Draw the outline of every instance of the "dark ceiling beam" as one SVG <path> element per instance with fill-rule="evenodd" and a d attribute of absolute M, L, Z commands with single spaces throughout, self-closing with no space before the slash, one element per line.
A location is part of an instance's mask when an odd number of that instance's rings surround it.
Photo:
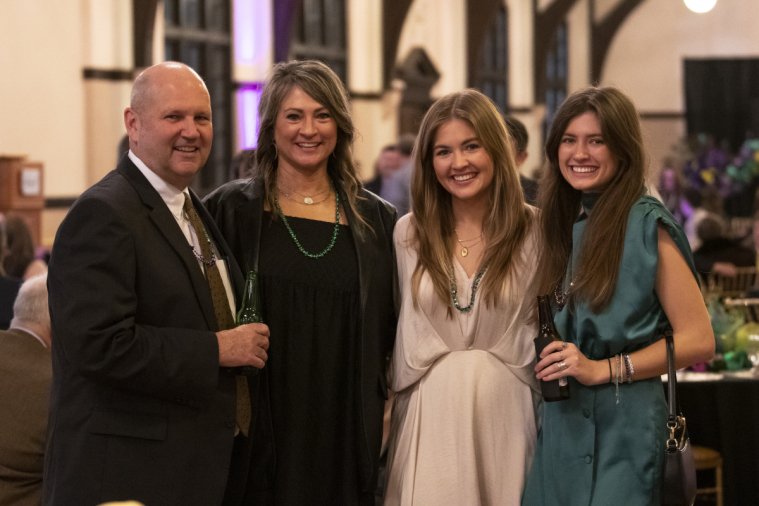
<path fill-rule="evenodd" d="M 499 7 L 503 4 L 503 0 L 467 0 L 467 54 L 468 84 L 470 87 L 475 85 L 483 46 L 485 38 L 491 29 L 497 12 Z"/>
<path fill-rule="evenodd" d="M 633 10 L 641 4 L 643 0 L 622 0 L 618 4 L 600 23 L 593 23 L 591 47 L 592 48 L 591 63 L 591 82 L 595 84 L 599 82 L 601 77 L 606 57 L 612 41 L 618 30 Z"/>
<path fill-rule="evenodd" d="M 540 14 L 537 9 L 537 0 L 533 0 L 535 16 L 534 33 L 534 55 L 535 67 L 534 71 L 535 83 L 535 99 L 536 103 L 545 103 L 546 85 L 546 78 L 545 71 L 548 53 L 555 43 L 555 36 L 557 28 L 565 19 L 568 13 L 575 4 L 577 0 L 556 0 Z"/>
<path fill-rule="evenodd" d="M 413 0 L 384 0 L 383 5 L 382 20 L 383 26 L 382 30 L 383 36 L 383 88 L 387 90 L 390 86 L 391 81 L 394 76 L 398 45 L 402 29 L 411 4 Z"/>

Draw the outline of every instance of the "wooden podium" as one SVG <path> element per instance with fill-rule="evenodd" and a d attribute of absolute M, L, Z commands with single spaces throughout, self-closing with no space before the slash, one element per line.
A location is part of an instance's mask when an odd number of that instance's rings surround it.
<path fill-rule="evenodd" d="M 41 227 L 42 211 L 44 207 L 43 184 L 43 163 L 26 161 L 26 156 L 12 155 L 0 155 L 0 212 L 5 214 L 18 216 L 24 220 L 30 229 L 35 246 L 39 247 L 41 243 Z"/>

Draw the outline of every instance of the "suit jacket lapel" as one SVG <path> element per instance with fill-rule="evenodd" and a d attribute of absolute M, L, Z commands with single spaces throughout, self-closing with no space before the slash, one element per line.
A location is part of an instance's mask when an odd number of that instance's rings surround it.
<path fill-rule="evenodd" d="M 196 296 L 201 307 L 209 329 L 217 330 L 216 318 L 209 286 L 185 237 L 165 203 L 158 193 L 128 157 L 124 157 L 118 166 L 117 169 L 133 186 L 145 205 L 150 211 L 149 216 L 156 226 L 179 256 L 187 271 L 195 291 Z"/>

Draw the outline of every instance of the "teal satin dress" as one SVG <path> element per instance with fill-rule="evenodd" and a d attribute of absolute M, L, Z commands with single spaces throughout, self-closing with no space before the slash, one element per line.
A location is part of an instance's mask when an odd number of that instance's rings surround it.
<path fill-rule="evenodd" d="M 663 457 L 666 438 L 667 409 L 661 379 L 657 377 L 620 384 L 618 403 L 614 384 L 586 386 L 569 377 L 570 400 L 543 404 L 542 426 L 531 470 L 526 483 L 522 506 L 650 506 L 660 504 Z M 614 299 L 605 311 L 596 316 L 586 304 L 578 304 L 571 312 L 568 306 L 555 314 L 554 321 L 563 340 L 575 344 L 588 359 L 603 360 L 621 353 L 632 353 L 657 341 L 669 322 L 654 290 L 658 260 L 658 224 L 665 228 L 679 248 L 695 276 L 692 254 L 683 230 L 665 207 L 652 196 L 643 196 L 632 207 L 628 219 L 622 260 Z M 587 220 L 597 195 L 583 195 L 583 212 L 573 226 L 573 245 L 580 245 Z M 578 260 L 579 248 L 575 247 L 572 253 L 573 264 Z"/>

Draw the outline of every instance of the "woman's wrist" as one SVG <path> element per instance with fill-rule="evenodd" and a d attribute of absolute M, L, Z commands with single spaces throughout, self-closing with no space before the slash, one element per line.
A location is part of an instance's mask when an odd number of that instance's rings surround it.
<path fill-rule="evenodd" d="M 598 361 L 593 361 L 594 367 L 594 385 L 600 385 L 605 384 L 609 382 L 610 374 L 610 365 L 607 359 L 605 359 Z"/>

